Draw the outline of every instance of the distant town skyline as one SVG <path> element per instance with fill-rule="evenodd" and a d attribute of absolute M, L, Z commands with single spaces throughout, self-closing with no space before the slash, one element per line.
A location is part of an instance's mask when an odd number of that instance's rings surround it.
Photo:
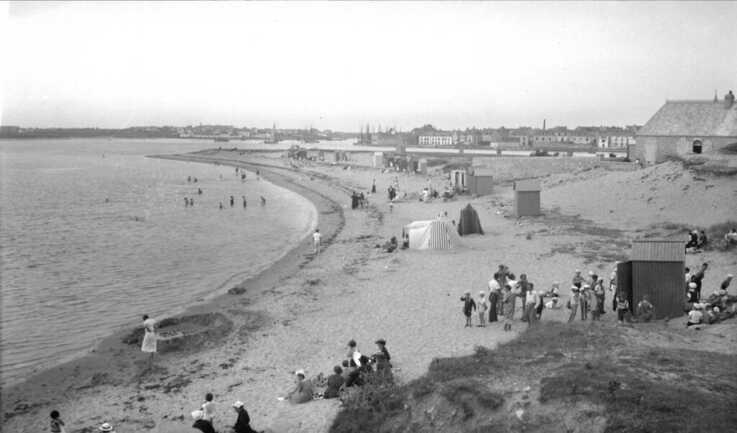
<path fill-rule="evenodd" d="M 737 56 L 733 55 L 737 32 L 737 2 L 694 3 L 670 2 L 556 3 L 130 3 L 12 2 L 0 4 L 0 46 L 5 54 L 0 97 L 0 124 L 27 127 L 81 127 L 124 128 L 132 126 L 217 124 L 255 127 L 308 128 L 355 131 L 368 124 L 407 130 L 427 124 L 446 129 L 541 126 L 544 118 L 548 126 L 643 125 L 667 99 L 709 99 L 737 89 Z"/>

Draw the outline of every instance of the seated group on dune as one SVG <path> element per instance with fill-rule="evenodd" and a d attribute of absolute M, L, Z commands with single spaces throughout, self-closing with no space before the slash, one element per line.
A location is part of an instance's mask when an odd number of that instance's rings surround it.
<path fill-rule="evenodd" d="M 370 357 L 364 355 L 359 352 L 355 340 L 350 340 L 347 345 L 348 351 L 346 358 L 341 365 L 336 365 L 333 369 L 333 374 L 324 379 L 321 373 L 313 380 L 307 379 L 305 371 L 300 369 L 295 372 L 295 388 L 288 393 L 284 399 L 294 404 L 300 404 L 308 402 L 316 398 L 338 398 L 344 393 L 350 392 L 350 388 L 361 386 L 373 376 L 381 376 L 388 379 L 392 379 L 392 366 L 385 339 L 380 339 L 375 342 L 379 351 Z M 324 388 L 324 392 L 315 392 L 316 387 Z"/>
<path fill-rule="evenodd" d="M 733 317 L 737 315 L 737 296 L 729 295 L 727 291 L 733 277 L 730 273 L 722 282 L 719 288 L 705 299 L 701 299 L 700 295 L 700 285 L 693 281 L 688 281 L 687 296 L 687 302 L 684 310 L 688 312 L 688 316 L 687 327 L 704 324 L 713 324 Z M 696 293 L 697 287 L 699 289 L 698 296 Z M 705 269 L 705 263 L 702 268 Z"/>

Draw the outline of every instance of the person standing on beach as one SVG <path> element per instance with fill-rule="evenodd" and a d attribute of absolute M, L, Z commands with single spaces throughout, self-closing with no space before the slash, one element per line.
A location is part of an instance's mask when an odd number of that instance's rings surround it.
<path fill-rule="evenodd" d="M 371 190 L 371 193 L 374 194 L 376 193 L 376 181 L 377 180 L 373 179 Z"/>
<path fill-rule="evenodd" d="M 504 315 L 505 319 L 504 324 L 504 331 L 511 331 L 514 312 L 514 307 L 516 296 L 512 291 L 511 285 L 505 285 L 504 293 L 503 297 L 504 311 Z"/>
<path fill-rule="evenodd" d="M 486 295 L 485 291 L 480 291 L 477 303 L 477 309 L 479 320 L 479 327 L 486 327 L 486 315 L 487 305 Z"/>
<path fill-rule="evenodd" d="M 580 295 L 581 320 L 585 321 L 589 317 L 587 317 L 590 307 L 590 298 L 591 296 L 590 287 L 588 284 L 584 284 L 582 289 Z"/>
<path fill-rule="evenodd" d="M 573 322 L 575 318 L 578 309 L 580 298 L 579 292 L 579 288 L 574 285 L 571 289 L 572 295 L 571 293 L 571 298 L 567 302 L 567 307 L 570 311 L 568 322 L 569 323 Z"/>
<path fill-rule="evenodd" d="M 266 201 L 265 197 L 261 196 L 260 197 L 262 207 L 264 205 L 266 205 Z"/>
<path fill-rule="evenodd" d="M 191 198 L 189 200 L 189 205 L 193 207 L 194 205 L 194 200 L 195 199 Z"/>
<path fill-rule="evenodd" d="M 574 275 L 572 279 L 572 284 L 580 288 L 583 284 L 584 280 L 579 269 L 576 269 Z"/>
<path fill-rule="evenodd" d="M 476 304 L 472 298 L 470 291 L 466 291 L 463 297 L 459 299 L 464 303 L 463 309 L 463 313 L 466 318 L 466 322 L 465 327 L 471 327 L 472 325 L 471 318 L 472 312 L 476 310 Z"/>
<path fill-rule="evenodd" d="M 221 211 L 224 207 L 223 208 L 223 204 L 221 201 L 219 204 L 219 208 Z"/>
<path fill-rule="evenodd" d="M 315 255 L 319 255 L 320 251 L 321 241 L 321 235 L 319 229 L 316 229 L 314 233 L 313 234 L 313 252 Z"/>
<path fill-rule="evenodd" d="M 490 280 L 488 284 L 489 290 L 489 317 L 488 319 L 490 324 L 498 320 L 497 313 L 501 287 L 498 281 L 498 273 L 495 273 L 491 280 Z"/>
<path fill-rule="evenodd" d="M 708 267 L 708 263 L 703 263 L 701 267 L 698 272 L 697 272 L 692 276 L 691 280 L 696 283 L 696 292 L 698 299 L 701 299 L 701 293 L 702 283 L 705 276 L 705 273 Z"/>
<path fill-rule="evenodd" d="M 246 209 L 247 207 L 247 201 L 245 196 L 242 196 L 242 198 L 243 208 Z"/>
<path fill-rule="evenodd" d="M 157 351 L 157 346 L 156 323 L 155 319 L 151 318 L 147 315 L 143 315 L 144 335 L 141 348 L 142 352 L 149 354 L 148 365 L 148 369 L 151 369 L 153 365 L 154 356 Z"/>
<path fill-rule="evenodd" d="M 594 302 L 599 315 L 605 314 L 604 308 L 605 302 L 605 290 L 603 284 L 603 279 L 599 279 L 595 273 L 592 277 L 592 282 L 593 294 L 596 299 L 596 302 Z"/>
<path fill-rule="evenodd" d="M 61 419 L 58 410 L 53 410 L 50 414 L 51 419 L 50 424 L 50 433 L 66 433 L 65 424 Z"/>
<path fill-rule="evenodd" d="M 189 200 L 186 196 L 184 199 L 185 205 L 185 207 L 188 207 L 189 205 Z"/>
<path fill-rule="evenodd" d="M 533 325 L 537 319 L 536 314 L 536 307 L 539 300 L 539 297 L 531 287 L 528 288 L 525 294 L 524 309 L 524 317 L 528 323 L 528 326 L 533 326 Z"/>
<path fill-rule="evenodd" d="M 234 205 L 234 196 L 231 195 L 230 198 L 230 206 L 233 207 Z"/>

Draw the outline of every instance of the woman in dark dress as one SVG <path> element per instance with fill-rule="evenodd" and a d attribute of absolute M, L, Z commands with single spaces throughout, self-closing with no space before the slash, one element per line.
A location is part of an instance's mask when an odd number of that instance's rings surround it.
<path fill-rule="evenodd" d="M 195 421 L 192 427 L 204 433 L 216 433 L 211 423 L 203 418 L 205 413 L 201 410 L 197 410 L 192 412 L 192 416 Z"/>
<path fill-rule="evenodd" d="M 248 413 L 244 407 L 244 403 L 237 401 L 232 405 L 237 414 L 237 419 L 235 424 L 233 428 L 234 433 L 258 433 L 250 427 L 250 418 Z"/>
<path fill-rule="evenodd" d="M 333 398 L 338 398 L 340 390 L 343 385 L 345 381 L 344 377 L 342 376 L 343 372 L 342 368 L 339 366 L 334 366 L 334 374 L 327 378 L 327 388 L 322 396 L 326 399 Z"/>

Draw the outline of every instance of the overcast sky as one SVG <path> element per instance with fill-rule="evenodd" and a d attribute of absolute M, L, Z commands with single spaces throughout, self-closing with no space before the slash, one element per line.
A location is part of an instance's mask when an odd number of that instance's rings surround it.
<path fill-rule="evenodd" d="M 564 3 L 227 3 L 18 3 L 2 4 L 0 28 L 2 124 L 47 127 L 166 125 L 217 123 L 243 126 L 318 127 L 352 131 L 367 123 L 408 129 L 428 122 L 443 128 L 541 125 L 545 117 L 548 126 L 643 124 L 666 99 L 711 99 L 716 89 L 721 97 L 730 88 L 737 90 L 737 2 L 699 3 L 666 2 Z"/>

